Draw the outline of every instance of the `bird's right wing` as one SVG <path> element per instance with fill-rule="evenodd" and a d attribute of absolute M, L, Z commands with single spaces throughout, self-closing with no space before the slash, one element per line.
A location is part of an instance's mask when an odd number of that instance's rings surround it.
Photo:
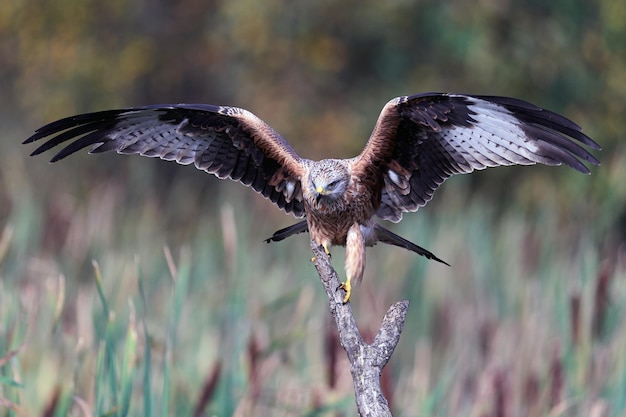
<path fill-rule="evenodd" d="M 288 213 L 292 213 L 297 217 L 305 216 L 300 180 L 302 173 L 301 159 L 287 142 L 267 124 L 250 112 L 239 108 L 198 104 L 178 104 L 174 105 L 159 105 L 104 111 L 73 116 L 56 121 L 42 127 L 23 143 L 31 143 L 47 137 L 47 140 L 30 155 L 37 155 L 65 142 L 71 141 L 53 157 L 52 163 L 86 147 L 91 147 L 90 153 L 113 151 L 123 154 L 137 154 L 150 157 L 155 157 L 185 165 L 192 164 L 197 168 L 222 178 L 229 178 L 251 187 Z"/>

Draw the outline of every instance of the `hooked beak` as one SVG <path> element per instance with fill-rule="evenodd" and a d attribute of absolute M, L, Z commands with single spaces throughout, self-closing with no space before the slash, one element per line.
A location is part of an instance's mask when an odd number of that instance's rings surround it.
<path fill-rule="evenodd" d="M 319 203 L 319 202 L 324 195 L 326 195 L 326 192 L 322 186 L 317 186 L 316 189 L 315 188 L 317 194 L 315 200 L 318 205 Z"/>

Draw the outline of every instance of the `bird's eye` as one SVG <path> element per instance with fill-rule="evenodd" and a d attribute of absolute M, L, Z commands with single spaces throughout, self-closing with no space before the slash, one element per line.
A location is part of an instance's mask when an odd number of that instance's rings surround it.
<path fill-rule="evenodd" d="M 333 189 L 338 185 L 339 181 L 337 180 L 335 180 L 328 184 L 327 188 L 332 189 Z"/>

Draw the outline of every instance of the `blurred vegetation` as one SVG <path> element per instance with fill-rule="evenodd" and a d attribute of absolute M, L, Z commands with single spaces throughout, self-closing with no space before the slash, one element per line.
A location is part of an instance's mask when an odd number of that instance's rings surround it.
<path fill-rule="evenodd" d="M 70 114 L 153 103 L 196 102 L 233 105 L 249 109 L 280 131 L 304 157 L 351 157 L 360 151 L 384 102 L 395 96 L 428 91 L 450 91 L 519 97 L 567 115 L 605 148 L 597 154 L 603 164 L 589 178 L 566 168 L 504 168 L 451 179 L 427 207 L 406 218 L 395 230 L 453 264 L 449 269 L 393 248 L 370 249 L 364 286 L 352 297 L 357 319 L 365 332 L 374 332 L 389 303 L 404 297 L 413 302 L 401 343 L 383 376 L 395 413 L 402 416 L 626 415 L 626 270 L 623 247 L 626 236 L 626 3 L 617 0 L 445 2 L 426 0 L 288 2 L 283 0 L 250 1 L 8 0 L 0 2 L 0 230 L 0 414 L 13 415 L 288 415 L 354 415 L 349 367 L 327 321 L 326 302 L 311 264 L 306 236 L 267 247 L 260 240 L 293 221 L 247 189 L 190 169 L 145 158 L 79 155 L 50 167 L 43 158 L 31 159 L 21 141 L 42 124 Z"/>

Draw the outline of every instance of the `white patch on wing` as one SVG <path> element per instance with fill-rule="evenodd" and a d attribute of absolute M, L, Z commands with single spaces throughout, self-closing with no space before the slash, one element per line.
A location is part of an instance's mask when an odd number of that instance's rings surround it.
<path fill-rule="evenodd" d="M 184 128 L 189 124 L 189 122 L 188 118 L 184 118 L 177 126 L 176 125 L 175 132 L 179 134 L 186 135 L 186 133 L 183 133 L 182 130 Z"/>
<path fill-rule="evenodd" d="M 471 98 L 472 104 L 468 104 L 468 109 L 472 112 L 471 117 L 473 119 L 471 127 L 457 127 L 443 133 L 444 140 L 456 150 L 464 161 L 460 161 L 455 158 L 463 170 L 470 171 L 474 169 L 483 169 L 491 166 L 521 164 L 527 165 L 536 163 L 538 157 L 539 147 L 532 139 L 528 138 L 521 126 L 521 122 L 508 110 L 500 105 L 476 98 Z"/>
<path fill-rule="evenodd" d="M 162 148 L 161 155 L 161 159 L 171 160 L 175 160 L 183 165 L 188 164 L 194 161 L 196 152 L 204 151 L 207 147 L 205 142 L 185 136 L 173 135 L 161 144 Z"/>
<path fill-rule="evenodd" d="M 484 169 L 484 168 L 498 165 L 491 157 L 491 153 L 487 151 L 481 142 L 481 138 L 475 128 L 458 127 L 445 132 L 443 136 L 446 141 L 454 146 L 457 151 L 465 160 L 469 165 L 469 169 L 465 172 L 470 172 L 475 169 Z"/>
<path fill-rule="evenodd" d="M 401 183 L 398 175 L 395 171 L 391 170 L 388 170 L 388 175 L 392 182 L 397 185 L 401 185 Z"/>
<path fill-rule="evenodd" d="M 287 181 L 285 184 L 285 196 L 287 201 L 291 201 L 293 197 L 293 194 L 295 190 L 295 183 L 291 181 Z"/>
<path fill-rule="evenodd" d="M 180 132 L 189 122 L 187 118 L 175 126 L 167 124 L 165 125 L 157 122 L 153 113 L 140 113 L 136 115 L 129 111 L 119 120 L 117 130 L 108 135 L 109 140 L 117 142 L 116 148 L 118 153 L 134 153 L 149 157 L 156 157 L 170 161 L 175 161 L 181 164 L 186 165 L 194 162 L 197 153 L 205 150 L 209 146 L 206 142 Z"/>
<path fill-rule="evenodd" d="M 385 186 L 390 189 L 403 195 L 407 195 L 410 191 L 410 187 L 409 178 L 405 177 L 390 169 L 385 173 Z M 392 191 L 391 194 L 395 194 Z"/>

